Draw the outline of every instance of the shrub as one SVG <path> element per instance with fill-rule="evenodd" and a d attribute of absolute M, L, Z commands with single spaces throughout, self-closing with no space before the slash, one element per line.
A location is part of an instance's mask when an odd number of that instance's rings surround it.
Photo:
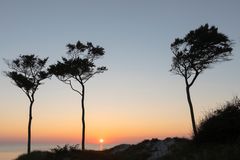
<path fill-rule="evenodd" d="M 66 145 L 62 146 L 64 147 L 58 146 L 55 148 L 51 149 L 51 151 L 53 154 L 52 160 L 57 160 L 68 159 L 70 157 L 75 157 L 77 152 L 81 150 L 79 150 L 79 145 L 72 145 L 72 146 L 67 144 Z"/>
<path fill-rule="evenodd" d="M 63 147 L 59 146 L 58 146 L 55 148 L 51 149 L 52 152 L 57 154 L 61 153 L 65 154 L 63 153 L 74 152 L 75 152 L 81 149 L 79 149 L 79 144 L 73 145 L 72 146 L 68 144 L 64 145 Z"/>
<path fill-rule="evenodd" d="M 240 138 L 240 99 L 236 96 L 233 100 L 228 102 L 224 104 L 221 108 L 214 111 L 205 116 L 205 118 L 201 121 L 199 126 L 198 127 L 198 134 L 194 137 L 192 138 L 198 143 L 221 143 L 223 144 L 228 143 L 232 143 L 236 141 Z"/>

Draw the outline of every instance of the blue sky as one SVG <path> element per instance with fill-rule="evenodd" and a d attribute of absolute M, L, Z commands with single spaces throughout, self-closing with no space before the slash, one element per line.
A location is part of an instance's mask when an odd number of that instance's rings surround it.
<path fill-rule="evenodd" d="M 227 35 L 234 42 L 233 49 L 233 61 L 214 65 L 212 69 L 206 70 L 197 80 L 192 89 L 192 96 L 196 114 L 198 120 L 208 111 L 220 104 L 240 94 L 240 76 L 239 72 L 240 58 L 240 30 L 239 11 L 240 1 L 236 0 L 204 0 L 200 1 L 192 0 L 116 0 L 57 1 L 53 0 L 49 1 L 43 0 L 39 1 L 15 0 L 10 1 L 0 0 L 0 20 L 1 24 L 0 31 L 0 58 L 12 59 L 21 54 L 33 53 L 42 57 L 49 57 L 49 64 L 55 63 L 60 57 L 65 55 L 67 43 L 74 43 L 78 40 L 85 42 L 90 41 L 105 48 L 106 54 L 97 64 L 106 65 L 109 69 L 106 73 L 96 76 L 87 83 L 87 120 L 94 120 L 102 123 L 106 131 L 113 126 L 106 124 L 110 120 L 114 120 L 117 124 L 124 117 L 130 121 L 125 126 L 130 128 L 134 126 L 141 129 L 132 132 L 132 136 L 150 125 L 154 129 L 145 137 L 160 137 L 176 135 L 188 136 L 191 130 L 190 117 L 185 94 L 183 77 L 176 76 L 169 72 L 172 55 L 169 45 L 178 37 L 182 37 L 190 31 L 206 23 L 217 26 L 221 32 Z M 62 113 L 69 111 L 68 115 L 80 119 L 79 97 L 66 86 L 56 79 L 46 80 L 45 85 L 40 87 L 34 112 L 36 117 L 36 123 L 40 126 L 47 125 L 47 122 L 39 122 L 44 119 L 54 122 L 51 118 L 63 122 Z M 10 126 L 18 122 L 24 131 L 27 115 L 27 99 L 21 91 L 10 83 L 9 79 L 1 75 L 0 80 L 1 96 L 0 109 L 0 126 Z M 5 127 L 3 136 L 0 135 L 0 140 L 6 138 L 8 134 L 14 130 Z M 0 64 L 1 71 L 8 70 L 3 60 Z M 173 130 L 177 126 L 182 126 L 179 132 Z M 172 130 L 172 131 L 166 134 L 163 130 Z M 89 124 L 89 128 L 94 129 L 94 125 Z M 144 137 L 136 137 L 137 141 Z M 66 108 L 69 104 L 74 107 Z M 53 114 L 58 110 L 59 114 Z M 72 128 L 80 125 L 80 122 Z M 99 131 L 100 134 L 105 131 Z"/>

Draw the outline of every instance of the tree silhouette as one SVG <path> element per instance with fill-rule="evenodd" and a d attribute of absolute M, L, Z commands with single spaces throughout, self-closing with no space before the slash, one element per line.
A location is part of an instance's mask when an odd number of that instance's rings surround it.
<path fill-rule="evenodd" d="M 11 61 L 5 60 L 8 66 L 11 71 L 6 71 L 5 74 L 8 77 L 12 80 L 13 80 L 14 84 L 22 90 L 27 96 L 30 102 L 29 111 L 28 132 L 28 138 L 27 153 L 29 154 L 31 151 L 31 132 L 32 114 L 32 110 L 33 104 L 35 100 L 35 94 L 38 88 L 42 83 L 40 82 L 42 81 L 48 77 L 48 72 L 44 71 L 46 62 L 47 62 L 48 58 L 41 59 L 36 56 L 32 54 L 33 55 L 21 55 L 17 58 L 16 59 Z"/>
<path fill-rule="evenodd" d="M 230 60 L 229 58 L 232 54 L 231 42 L 225 34 L 219 33 L 217 28 L 215 26 L 209 27 L 207 23 L 203 26 L 200 26 L 198 29 L 190 31 L 183 39 L 177 38 L 175 40 L 171 45 L 171 49 L 174 55 L 172 59 L 171 72 L 172 72 L 183 77 L 185 81 L 187 98 L 190 109 L 191 118 L 194 136 L 195 135 L 196 137 L 197 133 L 196 125 L 195 121 L 193 107 L 190 94 L 190 88 L 194 83 L 197 77 L 205 70 L 211 67 L 211 64 Z"/>
<path fill-rule="evenodd" d="M 62 62 L 57 61 L 57 64 L 51 65 L 49 68 L 49 73 L 54 75 L 61 81 L 67 84 L 71 87 L 71 89 L 77 93 L 81 96 L 82 118 L 82 150 L 85 150 L 85 108 L 84 104 L 85 92 L 85 83 L 91 78 L 95 75 L 99 73 L 102 73 L 108 69 L 104 66 L 98 67 L 94 64 L 94 61 L 98 59 L 104 55 L 104 48 L 103 48 L 99 46 L 93 46 L 93 44 L 89 42 L 86 44 L 84 44 L 79 41 L 75 44 L 68 44 L 67 47 L 68 51 L 67 52 L 69 58 L 62 58 Z M 78 88 L 74 87 L 74 83 L 80 84 L 80 88 Z"/>

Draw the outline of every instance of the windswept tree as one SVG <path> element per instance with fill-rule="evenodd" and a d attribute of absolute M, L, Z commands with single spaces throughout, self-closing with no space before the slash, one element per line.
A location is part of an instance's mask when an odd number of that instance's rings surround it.
<path fill-rule="evenodd" d="M 82 150 L 85 150 L 85 108 L 84 104 L 85 92 L 85 83 L 96 74 L 102 73 L 108 69 L 105 66 L 97 67 L 94 62 L 98 59 L 104 55 L 104 48 L 103 48 L 99 46 L 93 46 L 93 44 L 89 42 L 85 44 L 84 44 L 79 41 L 75 44 L 68 44 L 67 46 L 68 52 L 67 50 L 68 58 L 62 58 L 62 62 L 58 61 L 57 64 L 51 65 L 49 68 L 49 73 L 54 75 L 61 81 L 70 86 L 72 90 L 79 94 L 81 96 L 82 118 Z M 76 87 L 77 83 L 79 87 Z"/>
<path fill-rule="evenodd" d="M 209 27 L 207 23 L 203 26 L 201 26 L 195 30 L 190 31 L 184 38 L 178 38 L 171 44 L 171 48 L 173 55 L 171 69 L 170 71 L 174 73 L 183 77 L 185 81 L 186 87 L 187 100 L 189 105 L 190 111 L 193 130 L 194 135 L 197 136 L 197 130 L 194 116 L 194 112 L 191 98 L 190 93 L 190 88 L 194 83 L 199 75 L 205 70 L 211 67 L 211 65 L 218 62 L 222 62 L 230 60 L 230 56 L 232 55 L 232 51 L 231 42 L 227 36 L 223 34 L 218 32 L 218 30 L 215 26 Z"/>
<path fill-rule="evenodd" d="M 29 110 L 28 131 L 28 138 L 27 153 L 29 154 L 31 151 L 31 133 L 32 113 L 32 109 L 35 99 L 35 94 L 38 88 L 42 83 L 43 85 L 42 81 L 48 77 L 48 73 L 45 70 L 45 65 L 48 59 L 48 58 L 41 59 L 34 55 L 20 55 L 19 57 L 12 61 L 6 60 L 5 61 L 11 71 L 6 71 L 4 72 L 6 76 L 10 78 L 16 86 L 20 88 L 26 95 L 28 98 L 30 102 Z"/>

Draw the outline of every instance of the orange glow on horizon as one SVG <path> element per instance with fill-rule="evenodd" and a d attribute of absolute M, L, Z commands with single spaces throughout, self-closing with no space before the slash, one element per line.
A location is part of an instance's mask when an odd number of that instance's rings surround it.
<path fill-rule="evenodd" d="M 95 135 L 88 133 L 90 134 L 86 134 L 86 143 L 89 144 L 97 144 L 101 143 L 110 144 L 133 143 L 137 143 L 142 141 L 145 139 L 149 139 L 156 138 L 163 139 L 167 137 L 173 137 L 177 136 L 182 137 L 187 137 L 191 136 L 183 133 L 165 132 L 165 134 L 155 133 L 156 134 L 148 133 L 150 134 L 144 133 L 140 135 L 138 132 L 127 133 L 119 132 L 117 135 L 116 132 L 112 132 L 112 135 L 111 133 L 107 134 L 105 134 L 104 139 L 102 138 L 97 138 L 100 137 Z M 81 134 L 68 134 L 64 135 L 64 134 L 59 135 L 51 134 L 45 134 L 40 133 L 36 134 L 32 134 L 32 142 L 35 143 L 55 143 L 76 144 L 81 144 Z M 26 142 L 27 138 L 27 133 L 26 135 L 16 136 L 5 136 L 4 138 L 4 142 Z"/>
<path fill-rule="evenodd" d="M 162 139 L 169 137 L 173 137 L 177 136 L 182 137 L 190 137 L 191 129 L 192 128 L 188 129 L 182 125 L 176 126 L 171 125 L 171 123 L 158 123 L 159 128 L 163 128 L 162 130 L 158 129 L 153 125 L 145 125 L 144 122 L 142 126 L 137 126 L 134 128 L 129 125 L 124 121 L 120 122 L 112 123 L 101 123 L 102 125 L 97 124 L 90 121 L 86 129 L 86 144 L 97 144 L 101 143 L 108 144 L 133 143 L 137 143 L 145 139 L 157 138 Z M 76 123 L 75 126 L 73 124 L 69 125 L 65 124 L 65 129 L 61 126 L 51 125 L 40 125 L 33 125 L 32 132 L 32 142 L 35 143 L 39 142 L 44 143 L 58 143 L 81 144 L 81 125 L 78 123 Z M 25 127 L 19 131 L 15 131 L 10 134 L 5 133 L 2 137 L 7 140 L 3 141 L 17 141 L 26 142 L 27 138 L 27 131 Z M 186 133 L 186 130 L 190 132 Z"/>
<path fill-rule="evenodd" d="M 145 139 L 157 138 L 161 139 L 178 136 L 183 137 L 190 137 L 191 129 L 186 123 L 188 121 L 188 117 L 185 119 L 181 117 L 178 121 L 171 119 L 166 115 L 159 116 L 158 114 L 152 114 L 151 118 L 144 118 L 146 112 L 140 113 L 139 117 L 134 117 L 137 115 L 127 114 L 122 111 L 117 111 L 119 116 L 109 116 L 109 112 L 103 112 L 100 110 L 95 113 L 94 111 L 88 110 L 86 122 L 86 144 L 99 144 L 101 138 L 105 144 L 137 143 Z M 79 109 L 79 103 L 76 107 L 77 111 L 73 109 L 75 105 L 68 110 L 57 110 L 55 119 L 52 118 L 52 113 L 39 110 L 41 108 L 37 106 L 35 111 L 32 128 L 32 143 L 54 143 L 77 144 L 81 144 L 81 115 Z M 27 119 L 26 115 L 23 120 L 21 118 L 24 116 L 20 116 L 18 121 L 13 121 L 11 125 L 6 126 L 0 138 L 5 140 L 3 141 L 16 141 L 27 142 Z M 10 127 L 16 125 L 15 123 L 18 122 L 16 127 Z M 114 106 L 117 108 L 122 108 L 119 106 Z M 104 106 L 99 106 L 97 107 L 101 108 Z M 64 113 L 64 116 L 61 114 Z"/>

